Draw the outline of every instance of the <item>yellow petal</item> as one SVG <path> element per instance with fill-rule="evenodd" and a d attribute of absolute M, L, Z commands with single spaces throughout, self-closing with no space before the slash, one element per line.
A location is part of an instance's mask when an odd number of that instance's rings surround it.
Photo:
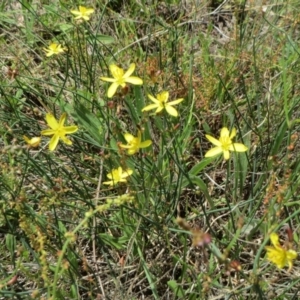
<path fill-rule="evenodd" d="M 52 51 L 48 51 L 48 53 L 46 53 L 46 57 L 49 57 L 53 55 L 54 53 Z"/>
<path fill-rule="evenodd" d="M 74 125 L 75 126 L 70 126 L 64 127 L 65 134 L 70 134 L 74 133 L 78 131 L 78 127 Z"/>
<path fill-rule="evenodd" d="M 116 82 L 116 79 L 114 78 L 104 77 L 100 77 L 100 80 L 107 82 Z"/>
<path fill-rule="evenodd" d="M 228 150 L 224 150 L 223 152 L 224 156 L 224 159 L 227 160 L 230 158 L 230 152 Z"/>
<path fill-rule="evenodd" d="M 41 131 L 41 135 L 49 136 L 52 135 L 56 133 L 56 130 L 51 129 L 48 129 Z"/>
<path fill-rule="evenodd" d="M 71 13 L 75 15 L 81 15 L 81 12 L 80 12 L 76 10 L 70 10 Z"/>
<path fill-rule="evenodd" d="M 123 77 L 124 73 L 123 69 L 119 68 L 117 65 L 113 64 L 112 63 L 109 67 L 110 71 L 114 78 L 118 80 Z"/>
<path fill-rule="evenodd" d="M 121 178 L 125 178 L 129 176 L 133 173 L 133 170 L 129 169 L 128 169 L 122 173 Z"/>
<path fill-rule="evenodd" d="M 52 129 L 57 129 L 58 127 L 58 123 L 54 116 L 50 113 L 47 113 L 46 116 L 46 121 L 48 126 Z"/>
<path fill-rule="evenodd" d="M 223 138 L 229 137 L 229 132 L 228 128 L 224 127 L 221 129 L 220 137 Z"/>
<path fill-rule="evenodd" d="M 131 143 L 134 139 L 135 137 L 132 135 L 128 133 L 126 133 L 125 132 L 124 137 L 127 142 L 127 143 Z"/>
<path fill-rule="evenodd" d="M 297 258 L 297 254 L 296 251 L 292 250 L 288 250 L 286 254 L 287 261 L 289 266 L 289 272 L 292 269 L 293 265 L 293 260 Z"/>
<path fill-rule="evenodd" d="M 49 143 L 49 149 L 50 151 L 54 151 L 56 148 L 59 140 L 59 136 L 56 134 L 54 134 Z"/>
<path fill-rule="evenodd" d="M 171 106 L 168 105 L 170 104 L 166 104 L 165 108 L 168 113 L 172 116 L 177 117 L 178 115 L 178 113 L 176 109 Z"/>
<path fill-rule="evenodd" d="M 152 143 L 152 141 L 151 140 L 147 140 L 145 141 L 140 143 L 139 147 L 141 148 L 145 148 L 150 146 Z"/>
<path fill-rule="evenodd" d="M 26 143 L 30 143 L 30 139 L 25 135 L 23 135 L 23 139 L 24 139 Z"/>
<path fill-rule="evenodd" d="M 133 63 L 131 63 L 128 70 L 127 70 L 123 76 L 123 78 L 127 78 L 134 72 L 135 68 L 135 64 Z"/>
<path fill-rule="evenodd" d="M 132 155 L 139 151 L 139 148 L 135 148 L 133 149 L 129 149 L 128 151 L 128 155 Z"/>
<path fill-rule="evenodd" d="M 238 143 L 232 143 L 234 144 L 230 145 L 229 149 L 230 151 L 243 152 L 247 151 L 248 149 L 244 144 Z"/>
<path fill-rule="evenodd" d="M 297 258 L 297 252 L 293 250 L 291 250 L 291 249 L 287 251 L 286 256 L 287 254 L 287 259 L 289 260 L 293 260 Z"/>
<path fill-rule="evenodd" d="M 132 76 L 131 77 L 125 78 L 125 82 L 130 83 L 136 85 L 141 85 L 143 84 L 143 80 L 138 77 Z"/>
<path fill-rule="evenodd" d="M 64 143 L 68 145 L 72 145 L 72 141 L 66 137 L 64 136 L 59 137 L 61 138 Z"/>
<path fill-rule="evenodd" d="M 117 82 L 115 82 L 111 84 L 108 90 L 107 94 L 108 98 L 112 98 L 114 96 L 119 85 Z"/>
<path fill-rule="evenodd" d="M 217 155 L 218 155 L 223 152 L 221 148 L 222 147 L 215 147 L 206 152 L 205 157 L 213 157 Z"/>
<path fill-rule="evenodd" d="M 88 15 L 93 13 L 94 11 L 95 10 L 91 8 L 87 8 L 83 6 L 79 6 L 79 9 L 81 13 L 86 14 Z"/>
<path fill-rule="evenodd" d="M 89 8 L 89 9 L 86 10 L 86 14 L 90 14 L 94 13 L 94 9 Z"/>
<path fill-rule="evenodd" d="M 181 98 L 170 102 L 168 102 L 168 105 L 176 105 L 180 103 L 185 99 L 183 98 Z"/>
<path fill-rule="evenodd" d="M 233 128 L 230 134 L 230 137 L 228 138 L 233 139 L 236 135 L 236 130 L 237 129 Z"/>
<path fill-rule="evenodd" d="M 55 51 L 58 47 L 59 45 L 55 43 L 51 43 L 49 46 L 49 49 L 53 51 Z"/>
<path fill-rule="evenodd" d="M 281 248 L 279 241 L 279 236 L 275 233 L 271 233 L 270 236 L 271 243 L 272 243 L 274 247 L 279 248 L 277 247 Z"/>
<path fill-rule="evenodd" d="M 65 123 L 66 117 L 67 116 L 66 113 L 63 113 L 60 118 L 59 121 L 59 127 L 63 127 L 64 123 Z"/>
<path fill-rule="evenodd" d="M 130 145 L 119 144 L 119 145 L 121 148 L 128 149 L 132 148 L 132 146 Z"/>
<path fill-rule="evenodd" d="M 122 174 L 122 167 L 119 167 L 116 169 L 119 176 L 120 178 Z"/>
<path fill-rule="evenodd" d="M 157 104 L 159 103 L 159 101 L 151 95 L 149 94 L 148 93 L 148 98 L 152 101 Z"/>
<path fill-rule="evenodd" d="M 108 185 L 113 185 L 113 181 L 105 181 L 107 182 L 103 182 L 103 184 Z"/>
<path fill-rule="evenodd" d="M 267 254 L 270 254 L 274 252 L 274 250 L 278 251 L 272 246 L 265 246 L 266 251 L 267 249 Z"/>
<path fill-rule="evenodd" d="M 156 109 L 155 114 L 157 114 L 163 110 L 165 108 L 162 106 L 160 106 Z"/>
<path fill-rule="evenodd" d="M 82 13 L 79 12 L 78 16 L 75 17 L 75 21 L 76 20 L 83 18 Z"/>
<path fill-rule="evenodd" d="M 220 141 L 209 135 L 205 135 L 206 138 L 214 145 L 220 147 L 222 145 Z"/>
<path fill-rule="evenodd" d="M 151 104 L 147 106 L 142 109 L 142 112 L 151 110 L 159 107 L 158 106 L 157 104 Z"/>

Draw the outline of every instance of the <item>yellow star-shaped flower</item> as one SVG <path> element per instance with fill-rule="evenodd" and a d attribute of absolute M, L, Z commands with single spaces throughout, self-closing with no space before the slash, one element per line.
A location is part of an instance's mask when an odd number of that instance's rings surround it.
<path fill-rule="evenodd" d="M 121 144 L 120 145 L 121 149 L 122 148 L 128 149 L 128 154 L 131 155 L 132 155 L 138 152 L 140 148 L 145 148 L 151 145 L 152 144 L 151 140 L 147 140 L 143 142 L 141 142 L 141 131 L 138 131 L 138 133 L 137 137 L 135 137 L 132 135 L 128 133 L 126 133 L 125 132 L 124 137 L 127 142 L 127 145 Z"/>
<path fill-rule="evenodd" d="M 119 182 L 127 182 L 126 178 L 132 174 L 134 172 L 130 169 L 128 169 L 123 172 L 122 167 L 118 167 L 117 169 L 113 169 L 110 173 L 107 174 L 108 179 L 112 179 L 109 181 L 103 182 L 103 184 L 108 185 L 114 186 L 115 185 Z"/>
<path fill-rule="evenodd" d="M 155 104 L 151 104 L 143 108 L 142 111 L 148 111 L 154 109 L 156 109 L 155 114 L 159 113 L 160 112 L 164 109 L 172 116 L 176 117 L 178 116 L 178 112 L 177 111 L 173 106 L 178 104 L 184 100 L 183 98 L 178 99 L 170 102 L 168 102 L 169 94 L 169 92 L 165 91 L 162 92 L 158 94 L 157 94 L 156 98 L 149 94 L 148 96 L 151 101 Z"/>
<path fill-rule="evenodd" d="M 228 128 L 224 127 L 221 130 L 220 136 L 219 140 L 218 140 L 213 137 L 209 135 L 205 135 L 208 140 L 214 145 L 216 146 L 208 151 L 205 155 L 205 157 L 212 157 L 217 155 L 223 152 L 224 158 L 227 161 L 230 157 L 230 152 L 228 151 L 244 152 L 248 150 L 248 148 L 244 145 L 240 143 L 233 143 L 232 140 L 236 135 L 236 129 L 233 129 L 230 134 Z"/>
<path fill-rule="evenodd" d="M 109 67 L 111 73 L 113 77 L 113 78 L 104 77 L 100 77 L 101 80 L 108 82 L 112 82 L 112 83 L 109 88 L 107 94 L 108 98 L 112 98 L 116 92 L 117 89 L 120 85 L 123 89 L 126 85 L 126 83 L 130 83 L 136 85 L 141 85 L 143 84 L 143 80 L 138 77 L 134 76 L 131 76 L 135 69 L 135 65 L 136 64 L 132 63 L 127 71 L 124 74 L 124 69 L 120 68 L 114 64 L 111 64 Z"/>
<path fill-rule="evenodd" d="M 53 55 L 57 55 L 66 51 L 66 48 L 64 48 L 59 44 L 55 43 L 51 43 L 48 47 L 49 48 L 46 48 L 42 49 L 46 52 L 46 56 L 49 57 Z"/>
<path fill-rule="evenodd" d="M 75 15 L 75 20 L 84 19 L 82 20 L 88 21 L 90 18 L 90 16 L 93 12 L 94 14 L 94 9 L 90 8 L 87 8 L 83 6 L 79 6 L 79 10 L 71 10 L 71 13 Z"/>
<path fill-rule="evenodd" d="M 275 264 L 279 269 L 281 269 L 286 266 L 289 266 L 290 271 L 293 265 L 293 261 L 297 256 L 297 252 L 291 249 L 286 250 L 286 249 L 281 246 L 279 242 L 279 236 L 275 233 L 271 233 L 270 238 L 271 242 L 273 246 L 266 246 L 265 248 L 267 251 L 267 259 L 271 262 Z"/>
<path fill-rule="evenodd" d="M 66 113 L 63 113 L 58 122 L 55 118 L 51 113 L 47 113 L 46 115 L 46 119 L 47 125 L 52 129 L 47 129 L 42 131 L 41 134 L 46 136 L 50 136 L 53 135 L 50 141 L 49 145 L 49 149 L 50 151 L 54 151 L 60 139 L 66 144 L 68 145 L 72 145 L 72 141 L 67 138 L 66 135 L 74 133 L 78 130 L 78 126 L 64 126 L 64 123 L 66 119 Z"/>

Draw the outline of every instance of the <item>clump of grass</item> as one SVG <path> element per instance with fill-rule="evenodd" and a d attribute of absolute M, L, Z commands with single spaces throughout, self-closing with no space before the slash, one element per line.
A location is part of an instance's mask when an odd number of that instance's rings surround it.
<path fill-rule="evenodd" d="M 272 1 L 267 6 L 246 1 L 209 1 L 201 3 L 173 1 L 148 5 L 134 1 L 112 1 L 106 4 L 88 2 L 80 5 L 76 2 L 53 4 L 21 1 L 1 4 L 1 40 L 0 115 L 1 119 L 0 182 L 1 296 L 5 298 L 28 299 L 157 299 L 264 298 L 291 299 L 297 296 L 299 284 L 297 254 L 299 248 L 298 161 L 299 111 L 297 30 L 299 6 L 297 2 Z"/>

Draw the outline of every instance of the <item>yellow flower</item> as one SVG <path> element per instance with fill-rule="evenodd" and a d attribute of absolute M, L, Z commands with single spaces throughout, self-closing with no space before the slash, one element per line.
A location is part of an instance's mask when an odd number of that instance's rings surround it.
<path fill-rule="evenodd" d="M 118 167 L 118 169 L 114 169 L 109 173 L 107 175 L 108 179 L 112 179 L 109 181 L 103 182 L 103 184 L 108 185 L 109 185 L 113 186 L 119 182 L 124 182 L 128 181 L 125 179 L 133 173 L 134 172 L 130 169 L 127 169 L 127 170 L 123 172 L 122 167 Z"/>
<path fill-rule="evenodd" d="M 271 262 L 273 263 L 280 269 L 288 265 L 289 269 L 290 271 L 293 265 L 293 261 L 297 256 L 297 252 L 293 250 L 289 249 L 287 250 L 282 247 L 279 242 L 279 236 L 275 233 L 271 233 L 270 238 L 271 242 L 273 246 L 266 246 L 265 248 L 267 251 L 267 259 Z"/>
<path fill-rule="evenodd" d="M 25 135 L 24 134 L 23 138 L 27 144 L 29 148 L 35 148 L 39 147 L 41 141 L 41 137 L 34 137 L 30 139 Z"/>
<path fill-rule="evenodd" d="M 71 10 L 71 13 L 75 15 L 75 20 L 84 19 L 82 20 L 88 21 L 90 18 L 90 16 L 93 12 L 94 14 L 94 9 L 90 8 L 87 8 L 83 6 L 79 6 L 79 10 Z"/>
<path fill-rule="evenodd" d="M 107 94 L 108 98 L 112 98 L 116 92 L 117 89 L 120 85 L 123 89 L 126 85 L 126 83 L 130 83 L 136 85 L 142 85 L 143 83 L 142 79 L 138 77 L 134 76 L 129 76 L 134 72 L 135 68 L 135 64 L 133 63 L 131 64 L 130 64 L 129 68 L 124 74 L 124 70 L 115 65 L 116 64 L 111 64 L 109 67 L 111 73 L 113 77 L 113 78 L 104 77 L 100 77 L 101 80 L 108 82 L 112 82 L 112 83 L 109 88 Z"/>
<path fill-rule="evenodd" d="M 178 112 L 177 111 L 173 106 L 174 105 L 176 105 L 183 101 L 184 99 L 182 98 L 169 102 L 168 103 L 169 93 L 170 92 L 164 91 L 156 95 L 157 98 L 154 98 L 152 95 L 148 95 L 149 99 L 155 104 L 151 104 L 143 108 L 142 111 L 148 111 L 154 109 L 156 109 L 155 114 L 156 112 L 156 114 L 160 112 L 164 109 L 172 116 L 176 117 L 178 116 Z"/>
<path fill-rule="evenodd" d="M 64 48 L 59 44 L 55 43 L 51 43 L 48 48 L 46 48 L 42 49 L 46 52 L 46 56 L 49 57 L 53 55 L 57 55 L 66 51 L 66 48 Z"/>
<path fill-rule="evenodd" d="M 147 140 L 143 142 L 141 142 L 141 133 L 139 130 L 138 133 L 137 137 L 135 137 L 132 135 L 128 133 L 126 133 L 125 132 L 124 137 L 127 142 L 127 145 L 121 144 L 120 145 L 121 149 L 122 148 L 128 149 L 128 154 L 131 155 L 132 155 L 138 152 L 140 148 L 145 148 L 151 145 L 152 143 L 152 141 L 151 140 Z"/>
<path fill-rule="evenodd" d="M 244 144 L 238 143 L 233 143 L 232 140 L 236 135 L 236 129 L 233 129 L 230 134 L 229 131 L 225 126 L 221 130 L 220 136 L 219 140 L 218 140 L 213 137 L 209 135 L 205 135 L 208 140 L 214 145 L 216 146 L 208 151 L 205 155 L 205 157 L 212 157 L 217 155 L 223 152 L 224 157 L 225 161 L 229 159 L 230 155 L 229 151 L 244 152 L 248 150 L 248 149 Z"/>
<path fill-rule="evenodd" d="M 51 113 L 47 113 L 46 116 L 46 121 L 48 125 L 51 129 L 47 129 L 42 131 L 41 134 L 46 136 L 50 136 L 53 135 L 50 141 L 49 145 L 49 149 L 50 151 L 54 151 L 57 146 L 60 138 L 63 142 L 68 145 L 72 145 L 72 141 L 67 138 L 65 134 L 70 134 L 75 133 L 78 129 L 78 127 L 73 125 L 74 126 L 70 126 L 64 127 L 64 123 L 66 119 L 66 113 L 63 113 L 58 122 L 55 118 Z"/>

